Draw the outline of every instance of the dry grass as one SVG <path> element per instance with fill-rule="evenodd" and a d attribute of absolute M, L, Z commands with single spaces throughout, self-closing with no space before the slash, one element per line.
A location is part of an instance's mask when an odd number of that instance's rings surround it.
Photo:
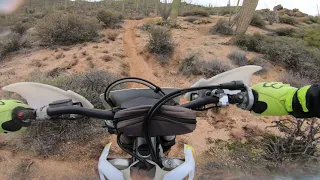
<path fill-rule="evenodd" d="M 178 148 L 183 149 L 184 148 L 184 144 L 188 144 L 188 140 L 185 138 L 181 138 L 180 140 L 179 138 L 178 144 Z"/>
<path fill-rule="evenodd" d="M 84 56 L 87 56 L 88 55 L 86 51 L 84 51 L 80 53 Z"/>
<path fill-rule="evenodd" d="M 120 32 L 118 31 L 108 31 L 106 36 L 107 36 L 108 39 L 112 41 L 115 41 Z"/>
<path fill-rule="evenodd" d="M 65 57 L 65 55 L 61 52 L 55 56 L 56 59 L 60 59 Z"/>
<path fill-rule="evenodd" d="M 92 60 L 93 58 L 90 56 L 86 58 L 87 63 L 90 68 L 94 68 L 95 66 Z"/>
<path fill-rule="evenodd" d="M 236 51 L 232 51 L 228 56 L 228 57 L 234 64 L 239 66 L 243 66 L 247 65 L 247 62 L 248 60 L 246 56 L 247 55 L 246 52 L 239 50 L 234 50 Z"/>
<path fill-rule="evenodd" d="M 199 56 L 197 55 L 190 55 L 182 60 L 182 63 L 180 67 L 180 71 L 183 75 L 187 76 L 194 75 L 201 75 L 207 78 L 209 78 L 221 73 L 229 70 L 233 68 L 227 64 L 223 61 L 215 59 L 211 60 L 200 60 Z"/>
<path fill-rule="evenodd" d="M 126 55 L 119 53 L 113 53 L 113 55 L 118 57 L 121 58 L 125 58 L 126 56 Z"/>
<path fill-rule="evenodd" d="M 41 60 L 37 59 L 33 59 L 29 65 L 32 66 L 37 67 L 41 67 L 45 64 L 42 64 Z"/>
<path fill-rule="evenodd" d="M 130 67 L 128 63 L 124 62 L 122 62 L 121 65 L 122 70 L 121 75 L 125 77 L 129 77 L 130 73 Z"/>
<path fill-rule="evenodd" d="M 101 57 L 102 60 L 106 62 L 108 62 L 113 60 L 113 57 L 109 55 L 105 55 Z"/>
<path fill-rule="evenodd" d="M 34 162 L 29 159 L 21 159 L 20 163 L 18 165 L 15 169 L 15 171 L 11 174 L 11 178 L 17 180 L 22 180 L 29 179 L 29 174 L 30 168 Z"/>

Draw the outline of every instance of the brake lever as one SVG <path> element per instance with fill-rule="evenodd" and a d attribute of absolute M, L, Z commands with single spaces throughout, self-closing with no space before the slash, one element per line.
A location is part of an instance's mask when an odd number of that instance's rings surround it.
<path fill-rule="evenodd" d="M 242 103 L 238 104 L 237 103 L 237 107 L 242 109 L 245 110 L 250 110 L 252 107 L 254 103 L 254 96 L 251 88 L 247 85 L 245 85 L 245 89 L 247 89 L 243 92 L 237 93 L 240 94 L 243 98 Z"/>

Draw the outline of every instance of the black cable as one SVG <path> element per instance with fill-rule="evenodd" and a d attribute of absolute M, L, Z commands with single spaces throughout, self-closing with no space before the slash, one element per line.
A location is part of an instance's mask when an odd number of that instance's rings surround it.
<path fill-rule="evenodd" d="M 147 167 L 148 167 L 148 163 L 147 161 L 136 154 L 135 154 L 124 147 L 123 146 L 120 140 L 120 135 L 121 137 L 122 133 L 118 135 L 117 138 L 117 143 L 120 148 L 127 153 L 132 156 L 139 160 L 140 162 L 144 162 L 142 163 Z"/>
<path fill-rule="evenodd" d="M 128 80 L 139 80 L 147 83 L 155 87 L 154 92 L 157 94 L 161 93 L 163 97 L 164 96 L 166 95 L 162 90 L 160 87 L 149 81 L 141 78 L 133 77 L 127 77 L 129 78 L 125 78 L 119 79 L 113 82 L 107 86 L 104 92 L 104 100 L 109 103 L 113 105 L 114 105 L 113 102 L 109 101 L 109 99 L 107 97 L 107 92 L 111 86 L 112 87 L 115 84 L 121 82 L 119 81 Z M 133 81 L 133 82 L 147 86 L 147 85 L 144 84 L 140 82 Z M 149 86 L 148 87 L 151 89 Z"/>
<path fill-rule="evenodd" d="M 161 107 L 163 105 L 168 101 L 175 97 L 182 95 L 189 92 L 201 90 L 206 89 L 210 89 L 210 90 L 214 89 L 218 89 L 221 88 L 221 84 L 217 86 L 197 87 L 184 89 L 178 90 L 166 95 L 163 97 L 155 104 L 151 107 L 147 115 L 145 116 L 143 124 L 143 130 L 146 141 L 153 160 L 158 164 L 159 164 L 159 162 L 158 158 L 155 153 L 154 148 L 153 150 L 151 139 L 149 133 L 149 122 L 159 110 Z"/>

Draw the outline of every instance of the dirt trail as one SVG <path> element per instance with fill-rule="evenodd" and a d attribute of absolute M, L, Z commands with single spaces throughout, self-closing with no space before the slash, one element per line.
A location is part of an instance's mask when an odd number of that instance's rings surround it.
<path fill-rule="evenodd" d="M 153 70 L 140 54 L 139 54 L 137 50 L 137 46 L 135 38 L 136 37 L 135 32 L 135 28 L 140 24 L 144 22 L 143 20 L 138 20 L 140 21 L 127 21 L 124 26 L 125 31 L 123 37 L 124 51 L 126 55 L 130 65 L 130 76 L 133 77 L 138 77 L 143 78 L 152 82 L 156 84 L 160 84 L 160 80 L 153 74 Z"/>

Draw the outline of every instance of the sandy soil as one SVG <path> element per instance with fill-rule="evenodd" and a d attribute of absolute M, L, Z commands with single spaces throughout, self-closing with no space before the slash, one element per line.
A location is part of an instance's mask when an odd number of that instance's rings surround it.
<path fill-rule="evenodd" d="M 200 77 L 192 77 L 186 78 L 179 73 L 180 59 L 193 53 L 199 53 L 205 60 L 212 61 L 218 59 L 231 63 L 227 57 L 230 52 L 239 48 L 226 44 L 230 41 L 230 37 L 209 34 L 209 30 L 220 17 L 215 16 L 211 18 L 212 23 L 207 24 L 195 25 L 187 22 L 179 18 L 179 24 L 183 27 L 180 29 L 174 29 L 172 33 L 176 47 L 174 55 L 169 59 L 167 63 L 160 63 L 155 57 L 144 50 L 144 46 L 149 38 L 148 33 L 136 28 L 147 20 L 138 20 L 126 21 L 121 30 L 119 30 L 119 35 L 115 41 L 111 41 L 104 37 L 100 41 L 76 45 L 70 48 L 62 47 L 55 49 L 45 49 L 23 54 L 10 55 L 1 63 L 0 74 L 0 87 L 15 82 L 24 81 L 29 77 L 30 73 L 39 71 L 47 73 L 58 67 L 64 67 L 67 73 L 71 73 L 87 71 L 93 69 L 100 69 L 120 74 L 128 74 L 132 76 L 144 78 L 153 82 L 162 87 L 188 87 Z M 196 158 L 206 151 L 210 147 L 207 142 L 208 138 L 225 140 L 234 139 L 242 141 L 246 141 L 246 130 L 250 130 L 257 134 L 262 133 L 276 118 L 263 118 L 254 116 L 248 112 L 242 111 L 232 106 L 218 112 L 209 111 L 198 118 L 197 129 L 192 133 L 177 137 L 177 145 L 173 147 L 170 156 L 183 156 L 182 146 L 178 142 L 188 143 L 195 148 L 195 154 Z M 5 141 L 5 135 L 0 135 L 0 179 L 22 179 L 42 179 L 97 179 L 96 159 L 80 163 L 76 161 L 69 162 L 56 160 L 52 158 L 46 159 L 39 159 L 35 157 L 26 155 L 24 151 L 16 153 L 5 148 L 1 150 L 1 143 Z M 265 75 L 253 77 L 252 83 L 277 80 L 280 72 L 282 68 L 274 68 Z M 248 31 L 250 33 L 258 32 L 265 33 L 265 31 L 251 26 Z M 249 58 L 258 55 L 254 53 L 248 53 Z M 114 148 L 119 151 L 116 147 L 115 139 L 112 138 Z M 16 172 L 22 164 L 24 165 L 22 171 Z M 107 35 L 109 30 L 103 30 L 102 34 Z M 110 60 L 106 60 L 105 56 L 110 56 Z M 123 68 L 129 65 L 129 68 Z"/>

